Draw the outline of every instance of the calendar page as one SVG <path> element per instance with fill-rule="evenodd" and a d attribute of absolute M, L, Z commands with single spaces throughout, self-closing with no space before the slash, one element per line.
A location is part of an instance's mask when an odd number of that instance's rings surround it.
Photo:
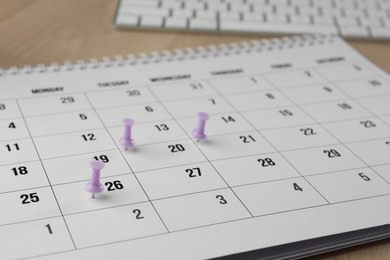
<path fill-rule="evenodd" d="M 331 36 L 307 36 L 257 41 L 135 56 L 47 66 L 16 68 L 1 71 L 0 86 L 0 259 L 203 259 L 230 255 L 257 250 L 260 258 L 263 249 L 366 229 L 366 240 L 373 239 L 370 229 L 390 224 L 390 80 L 387 74 L 368 61 L 341 39 Z M 301 251 L 305 252 L 304 242 Z"/>

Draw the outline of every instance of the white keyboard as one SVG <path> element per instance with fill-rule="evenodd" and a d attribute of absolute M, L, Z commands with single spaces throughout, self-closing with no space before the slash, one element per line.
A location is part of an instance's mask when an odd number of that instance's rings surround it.
<path fill-rule="evenodd" d="M 119 0 L 115 23 L 118 28 L 129 28 L 202 31 L 222 32 L 257 33 L 278 34 L 316 33 L 337 34 L 349 38 L 382 39 L 390 40 L 390 0 L 208 0 Z"/>

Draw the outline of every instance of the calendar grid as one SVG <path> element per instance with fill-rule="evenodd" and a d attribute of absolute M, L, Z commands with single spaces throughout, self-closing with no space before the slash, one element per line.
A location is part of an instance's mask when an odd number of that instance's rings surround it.
<path fill-rule="evenodd" d="M 43 161 L 61 158 L 72 157 L 78 155 L 84 155 L 92 153 L 90 152 L 84 152 L 82 153 L 77 153 L 70 155 L 64 155 L 53 157 L 48 157 L 41 160 L 45 160 Z M 343 143 L 348 144 L 360 143 L 366 141 L 370 141 L 381 140 L 386 139 L 381 137 L 374 138 L 368 138 L 363 140 L 349 141 Z M 282 152 L 298 151 L 304 149 L 323 147 L 320 145 L 318 146 L 310 146 L 303 148 L 283 149 Z M 269 128 L 258 130 L 261 131 L 265 131 L 279 129 L 286 129 L 291 128 L 291 126 L 287 126 L 285 127 Z M 166 143 L 166 141 L 157 142 L 152 144 L 150 143 L 139 145 L 142 146 L 149 146 L 155 144 L 161 144 Z M 100 152 L 115 151 L 119 149 L 115 148 L 113 149 L 109 149 L 97 150 L 94 152 Z M 227 136 L 232 134 L 230 133 L 225 133 L 221 134 L 217 134 L 209 135 L 214 137 L 223 136 Z M 25 138 L 11 139 L 7 139 L 6 141 L 29 140 L 32 138 Z M 232 157 L 226 157 L 226 159 L 231 159 L 235 158 L 246 157 L 247 156 L 234 156 Z M 28 160 L 19 162 L 22 163 L 34 162 L 37 160 Z M 307 126 L 309 124 L 299 124 L 292 127 L 296 127 Z M 240 131 L 236 134 L 241 134 L 248 133 L 248 131 Z M 14 165 L 14 163 L 5 164 L 1 164 L 0 166 Z M 175 139 L 174 141 L 184 141 L 189 139 Z M 357 118 L 353 118 L 356 120 L 367 118 L 367 117 Z M 334 122 L 343 122 L 346 120 L 331 121 Z M 225 159 L 213 159 L 213 161 L 223 160 Z M 83 131 L 76 131 L 72 133 L 79 133 Z M 336 145 L 340 143 L 334 143 L 329 145 Z M 142 170 L 136 172 L 144 172 Z M 65 133 L 55 134 L 60 135 Z M 266 153 L 258 153 L 261 154 L 268 154 Z M 387 122 L 386 125 L 390 126 Z M 253 132 L 259 132 L 257 131 L 250 131 Z M 326 123 L 330 123 L 327 120 Z M 84 131 L 92 130 L 88 129 Z M 180 165 L 186 165 L 185 163 Z M 154 169 L 159 169 L 158 167 Z M 148 169 L 144 171 L 149 171 Z M 163 122 L 165 121 L 160 121 Z M 380 165 L 382 164 L 377 164 Z"/>
<path fill-rule="evenodd" d="M 29 134 L 34 147 L 35 151 L 37 155 L 42 168 L 46 176 L 51 192 L 55 200 L 61 215 L 64 223 L 68 232 L 68 234 L 73 244 L 74 249 L 77 250 L 77 248 L 69 228 L 65 218 L 62 211 L 61 207 L 59 203 L 56 195 L 52 186 L 51 187 L 51 182 L 48 175 L 47 174 L 45 167 L 42 162 L 39 152 L 35 144 L 33 137 L 32 137 L 28 126 L 26 122 L 24 117 L 23 112 L 17 99 L 16 101 L 17 105 L 22 117 L 25 124 L 26 124 L 26 128 Z"/>
<path fill-rule="evenodd" d="M 252 182 L 248 184 L 233 185 L 230 187 L 238 187 L 256 184 L 264 183 L 273 182 L 281 180 L 289 180 L 298 178 L 296 177 L 286 177 L 284 178 L 280 178 L 276 180 L 268 180 L 262 181 Z M 277 151 L 272 153 L 261 153 L 243 156 L 231 157 L 220 159 L 214 159 L 210 161 L 212 162 L 222 161 L 231 159 L 244 158 L 252 156 L 259 155 L 279 154 Z M 88 180 L 87 178 L 80 180 L 60 183 L 56 184 L 50 184 L 54 187 L 59 186 L 76 183 L 84 182 Z M 318 173 L 310 174 L 305 174 L 305 176 L 315 176 L 319 175 L 335 173 L 340 172 L 340 170 L 336 170 L 334 171 L 326 171 Z M 134 172 L 137 173 L 149 172 L 153 171 L 172 168 L 170 166 L 168 167 L 154 168 L 149 170 L 145 170 Z M 102 177 L 102 180 L 111 178 L 117 176 L 125 176 L 129 173 L 124 173 L 122 174 L 116 174 L 112 176 Z M 164 197 L 157 199 L 152 200 L 157 200 L 169 198 L 179 197 L 184 195 L 176 195 L 174 196 Z M 195 163 L 180 164 L 174 166 L 184 166 L 196 164 L 202 162 L 193 162 Z M 348 168 L 348 170 L 355 170 L 364 169 L 364 167 L 357 167 L 353 168 Z M 0 192 L 2 194 L 14 193 L 16 191 L 6 191 L 4 192 Z M 32 188 L 36 189 L 48 187 L 46 186 L 35 186 Z M 183 194 L 186 195 L 201 193 L 205 191 L 196 192 L 189 193 Z M 24 188 L 17 191 L 22 191 L 31 190 L 31 188 Z M 378 164 L 372 166 L 379 166 L 388 165 L 390 164 Z M 214 189 L 207 190 L 210 191 L 223 189 L 225 188 L 218 188 Z M 138 202 L 134 203 L 124 204 L 126 205 L 138 204 Z M 71 214 L 77 214 L 76 212 Z M 66 215 L 71 215 L 69 214 L 63 214 Z M 300 150 L 299 148 L 295 150 Z M 145 200 L 141 202 L 146 202 Z M 116 207 L 118 206 L 113 206 Z M 96 209 L 99 210 L 101 209 Z"/>
<path fill-rule="evenodd" d="M 278 181 L 295 179 L 298 177 L 286 177 L 284 178 L 280 178 L 276 180 L 268 180 L 253 182 L 246 184 L 233 185 L 230 187 L 238 187 L 250 185 L 255 184 L 265 183 Z M 278 153 L 258 153 L 260 154 L 255 154 L 247 156 L 247 155 L 244 156 L 232 157 L 220 159 L 214 159 L 210 162 L 222 161 L 232 159 L 240 158 L 244 158 L 257 155 L 280 154 Z M 73 181 L 69 182 L 65 182 L 57 184 L 51 184 L 52 187 L 60 186 L 70 184 L 84 182 L 89 179 L 83 179 L 81 180 Z M 336 170 L 334 171 L 327 171 L 311 174 L 305 174 L 307 177 L 320 175 L 329 174 L 340 172 L 340 170 Z M 154 171 L 164 169 L 168 169 L 172 167 L 163 167 L 161 168 L 154 168 L 150 170 L 146 170 L 135 172 L 140 173 Z M 125 176 L 129 173 L 125 173 L 123 174 L 116 174 L 112 176 L 102 177 L 102 180 L 111 178 L 117 176 Z M 162 199 L 179 197 L 183 195 L 176 195 L 174 196 L 164 197 L 157 199 L 152 200 L 158 200 Z M 197 162 L 193 163 L 174 165 L 176 166 L 184 166 L 196 164 L 202 162 Z M 363 169 L 366 167 L 357 167 L 353 168 L 348 168 L 348 170 L 356 170 Z M 7 194 L 17 192 L 12 190 L 10 191 L 0 192 L 0 194 Z M 198 192 L 194 192 L 183 194 L 186 195 L 201 193 L 205 191 L 200 191 Z M 32 188 L 36 189 L 48 187 L 47 186 L 35 186 Z M 18 191 L 24 191 L 31 190 L 31 188 L 25 188 L 17 190 Z M 381 166 L 388 165 L 390 164 L 378 164 L 372 166 Z M 225 188 L 218 188 L 214 189 L 207 190 L 210 191 L 223 189 Z M 137 204 L 138 202 L 126 204 L 125 205 Z M 76 212 L 71 214 L 77 214 Z M 69 214 L 63 214 L 66 215 L 71 215 Z M 145 200 L 141 202 L 146 202 Z M 118 206 L 113 206 L 116 207 Z M 99 210 L 101 209 L 96 209 Z M 57 215 L 60 216 L 62 215 Z M 9 224 L 4 224 L 7 225 Z"/>
<path fill-rule="evenodd" d="M 93 109 L 97 115 L 101 123 L 104 127 L 104 128 L 111 138 L 119 150 L 122 156 L 130 170 L 133 174 L 139 186 L 140 186 L 148 200 L 151 205 L 158 216 L 161 222 L 164 226 L 166 230 L 168 233 L 170 232 L 160 215 L 155 207 L 153 203 L 150 199 L 148 195 L 134 172 L 126 159 L 123 154 L 123 151 L 118 147 L 116 142 L 114 138 L 113 138 L 111 134 L 108 130 L 100 116 L 96 111 L 92 103 L 88 97 L 87 93 L 84 92 L 83 94 L 84 94 L 86 98 L 90 105 Z"/>
<path fill-rule="evenodd" d="M 303 112 L 308 116 L 312 118 L 312 120 L 318 124 L 320 126 L 334 138 L 344 147 L 358 158 L 362 163 L 366 165 L 366 167 L 370 169 L 375 173 L 382 179 L 387 183 L 390 184 L 390 182 L 389 182 L 386 180 L 379 174 L 369 165 L 363 160 L 353 151 L 343 142 L 336 136 L 319 122 L 304 109 L 298 104 L 297 104 L 291 99 L 281 90 L 277 87 L 275 85 L 274 87 L 279 90 L 281 94 L 285 96 L 287 98 L 294 104 Z M 329 82 L 329 80 L 323 76 L 321 77 Z M 272 82 L 268 82 L 271 84 L 272 84 Z M 331 82 L 329 83 L 333 83 L 335 82 Z"/>
<path fill-rule="evenodd" d="M 149 89 L 154 96 L 156 100 L 158 100 L 163 107 L 164 107 L 168 114 L 172 115 L 171 116 L 174 120 L 179 125 L 182 130 L 188 137 L 197 148 L 199 151 L 206 159 L 218 174 L 225 184 L 239 201 L 250 215 L 252 217 L 254 217 L 247 207 L 241 200 L 237 195 L 235 192 L 228 183 L 219 172 L 215 167 L 211 161 L 209 159 L 204 153 L 198 146 L 191 136 L 190 136 L 177 120 L 169 111 L 165 106 L 164 104 L 149 87 Z"/>
<path fill-rule="evenodd" d="M 46 137 L 53 136 L 57 136 L 65 134 L 77 133 L 98 130 L 102 128 L 88 128 L 90 129 L 77 130 L 50 134 L 38 135 L 33 135 L 32 138 Z M 320 123 L 333 123 L 351 121 L 355 120 L 364 119 L 368 117 L 366 115 L 361 117 L 355 117 L 352 119 L 343 119 L 329 120 L 323 121 Z M 260 128 L 261 131 L 281 129 L 287 128 L 291 128 L 293 126 L 304 126 L 309 124 L 300 123 L 298 124 L 267 128 Z M 390 113 L 385 113 L 380 116 L 372 114 L 372 113 L 362 105 L 358 104 L 363 108 L 374 117 L 381 121 L 388 126 L 390 126 L 390 124 L 382 119 L 381 116 L 390 116 Z M 146 125 L 152 123 L 163 123 L 169 120 L 160 120 L 156 121 L 148 121 L 137 123 L 137 125 Z M 32 137 L 20 137 L 22 138 L 9 139 L 1 141 L 0 142 L 8 141 L 25 140 L 30 140 Z M 242 110 L 242 112 L 255 112 L 260 110 L 258 109 L 252 109 L 248 110 Z M 261 111 L 275 111 L 276 107 L 273 108 L 261 109 Z M 222 111 L 221 113 L 213 113 L 212 116 L 224 115 L 227 113 Z M 195 116 L 187 116 L 185 117 L 178 117 L 178 119 L 191 119 Z M 213 136 L 218 136 L 229 135 L 229 133 L 225 133 L 221 134 L 213 134 Z M 287 105 L 282 108 L 292 108 L 297 106 L 295 105 Z M 113 125 L 108 128 L 116 128 L 121 127 L 121 125 Z M 316 104 L 329 104 L 334 102 L 319 102 Z M 381 138 L 368 138 L 367 140 L 376 140 Z M 336 100 L 339 102 L 348 101 L 346 98 L 342 100 Z M 347 143 L 352 143 L 359 142 L 361 141 L 348 141 Z M 351 98 L 353 100 L 358 103 L 359 100 Z M 235 132 L 238 133 L 244 133 L 248 131 Z M 44 158 L 49 159 L 57 158 L 59 157 Z M 186 139 L 177 139 L 177 141 L 184 140 Z M 156 142 L 157 143 L 163 143 L 166 141 Z M 147 143 L 141 145 L 151 145 Z M 65 157 L 68 155 L 60 156 L 61 157 Z M 114 150 L 116 149 L 106 149 L 108 150 Z M 311 104 L 304 104 L 305 106 Z M 6 165 L 5 163 L 0 165 Z M 379 96 L 384 96 L 383 94 Z M 374 95 L 370 97 L 375 97 Z M 105 151 L 104 149 L 100 151 Z"/>
<path fill-rule="evenodd" d="M 253 128 L 255 130 L 274 148 L 277 153 L 281 155 L 290 165 L 290 166 L 294 168 L 296 172 L 298 172 L 301 176 L 324 200 L 329 204 L 331 203 L 307 180 L 305 176 L 301 174 L 299 170 L 285 157 L 274 145 L 273 143 L 266 138 L 261 131 L 256 128 L 250 121 L 246 119 L 239 110 L 236 110 L 236 112 L 242 116 Z M 218 92 L 218 90 L 214 88 L 215 91 L 220 94 L 221 97 L 233 107 L 234 107 L 222 94 Z M 211 83 L 209 81 L 208 84 L 212 87 L 213 87 Z"/>
<path fill-rule="evenodd" d="M 353 97 L 340 88 L 338 88 L 341 91 L 352 100 L 356 102 L 358 104 L 365 110 L 374 117 L 385 124 L 385 125 L 390 126 L 390 124 L 389 124 L 379 116 L 373 113 L 364 106 L 365 105 L 360 104 L 359 100 Z M 368 166 L 367 167 L 377 174 L 382 180 L 389 184 L 390 184 L 390 181 L 387 180 L 372 167 L 373 166 L 368 164 L 363 160 L 353 151 L 346 145 L 345 146 L 346 148 L 350 150 L 350 152 L 351 152 L 364 163 Z M 332 83 L 336 83 L 331 81 L 330 81 Z M 371 71 L 374 73 L 376 72 Z M 378 73 L 377 76 L 379 76 Z M 318 73 L 320 73 L 319 71 Z M 337 87 L 337 85 L 335 86 Z M 381 139 L 383 139 L 382 137 Z"/>
<path fill-rule="evenodd" d="M 372 116 L 368 116 L 356 117 L 349 119 L 344 119 L 330 120 L 323 121 L 320 123 L 334 123 L 350 121 L 365 119 L 369 117 L 374 117 L 378 119 L 388 126 L 390 126 L 390 123 L 388 123 L 381 118 L 383 116 L 390 116 L 390 113 L 383 114 L 379 116 L 373 114 L 363 106 L 360 104 L 358 104 L 368 112 L 372 114 Z M 64 134 L 77 133 L 98 130 L 102 128 L 88 128 L 90 129 L 77 130 L 73 131 L 61 132 L 53 134 L 38 135 L 32 136 L 34 138 L 54 136 L 58 136 Z M 293 125 L 283 126 L 268 128 L 262 128 L 258 130 L 264 131 L 280 129 L 284 129 L 308 125 L 309 124 L 299 123 Z M 152 123 L 163 123 L 169 120 L 160 120 L 156 121 L 150 121 L 138 123 L 137 125 L 146 125 Z M 31 140 L 31 137 L 21 137 L 22 138 L 8 139 L 4 140 L 0 142 L 8 141 L 27 140 Z M 260 111 L 276 111 L 277 107 L 268 109 L 263 109 Z M 193 119 L 195 116 L 188 116 L 186 117 L 180 117 L 177 119 Z M 221 136 L 228 135 L 231 133 L 223 133 L 219 134 L 214 134 L 211 136 Z M 74 156 L 72 155 L 65 155 L 57 157 L 43 158 L 46 159 L 52 159 L 61 157 Z M 228 113 L 212 113 L 213 116 L 225 115 Z M 259 111 L 259 109 L 252 109 L 250 110 L 242 110 L 245 112 Z M 297 106 L 295 105 L 291 105 L 287 106 L 283 106 L 283 108 L 292 108 Z M 384 138 L 368 138 L 364 140 L 375 140 L 382 139 Z M 121 127 L 121 125 L 113 125 L 108 128 L 116 128 Z M 362 141 L 348 141 L 344 143 L 353 143 L 360 142 Z M 100 152 L 112 150 L 117 150 L 115 149 L 107 149 L 103 150 L 100 150 Z M 166 141 L 161 141 L 153 143 L 153 144 L 164 143 Z M 330 104 L 334 102 L 323 102 L 320 104 Z M 245 133 L 248 131 L 238 131 L 237 133 Z M 151 145 L 151 144 L 147 143 L 146 144 L 142 144 L 142 146 Z M 175 139 L 178 141 L 187 139 Z M 286 151 L 291 151 L 289 150 L 283 150 Z M 6 164 L 0 164 L 3 165 L 8 165 Z M 347 101 L 346 99 L 342 101 Z M 358 100 L 353 100 L 356 102 Z M 295 150 L 294 148 L 290 150 Z M 84 153 L 80 153 L 80 155 Z"/>
<path fill-rule="evenodd" d="M 333 83 L 336 87 L 337 88 L 346 95 L 349 99 L 354 101 L 358 104 L 365 110 L 374 117 L 381 121 L 385 124 L 389 126 L 390 126 L 390 124 L 388 123 L 379 116 L 373 113 L 362 104 L 360 103 L 358 98 L 355 98 L 342 89 L 342 88 L 336 86 L 338 85 L 334 83 L 340 83 L 338 82 L 334 82 L 329 80 L 329 82 Z M 383 94 L 380 94 L 376 95 L 371 95 L 368 97 L 366 97 L 364 98 L 380 97 L 385 95 Z M 383 116 L 390 115 L 388 114 L 383 114 Z M 385 94 L 386 96 L 390 96 L 390 94 Z M 318 71 L 319 75 L 320 74 L 322 73 Z M 381 76 L 377 74 L 377 76 L 378 76 L 380 77 Z"/>
<path fill-rule="evenodd" d="M 59 74 L 51 81 L 64 88 L 59 92 L 51 93 L 30 88 L 35 82 L 14 81 L 21 89 L 12 89 L 0 103 L 0 128 L 5 130 L 3 135 L 0 168 L 4 174 L 0 183 L 0 198 L 3 205 L 12 206 L 13 211 L 4 211 L 0 218 L 0 237 L 9 244 L 8 256 L 20 259 L 43 256 L 93 256 L 100 250 L 118 249 L 142 259 L 144 245 L 150 245 L 149 254 L 185 258 L 184 254 L 206 258 L 222 256 L 207 239 L 217 239 L 220 249 L 235 253 L 320 237 L 381 225 L 388 222 L 385 215 L 390 197 L 390 164 L 388 159 L 390 116 L 386 102 L 390 96 L 389 80 L 373 66 L 348 48 L 344 43 L 317 46 L 321 40 L 316 39 L 314 46 L 309 46 L 312 40 L 302 41 L 307 49 L 299 48 L 299 42 L 289 41 L 295 50 L 283 41 L 262 45 L 259 54 L 253 44 L 245 54 L 246 47 L 201 51 L 194 54 L 197 58 L 193 64 L 188 53 L 179 71 L 172 62 L 166 66 L 167 70 L 159 70 L 153 59 L 137 60 L 142 68 L 104 69 L 105 65 L 116 66 L 114 61 L 90 64 L 78 83 L 76 79 L 67 80 L 73 73 Z M 93 200 L 83 187 L 90 178 L 90 160 L 100 160 L 105 164 L 100 181 L 106 189 Z M 117 142 L 123 133 L 122 119 L 129 117 L 136 121 L 132 135 L 137 144 L 134 150 L 125 151 Z M 197 142 L 191 135 L 199 110 L 211 115 L 206 127 L 207 141 Z M 22 195 L 39 194 L 39 203 L 24 203 Z M 377 127 L 368 132 L 359 121 L 373 120 Z M 383 83 L 382 89 L 369 87 L 373 79 Z M 26 252 L 21 252 L 15 244 L 26 244 Z M 172 81 L 181 73 L 191 77 Z M 305 129 L 311 129 L 314 137 L 306 137 Z M 370 212 L 379 212 L 373 221 L 369 219 Z M 197 244 L 198 236 L 208 236 Z M 326 153 L 334 150 L 336 158 Z M 183 251 L 173 252 L 178 245 Z M 164 243 L 154 248 L 165 237 Z M 241 68 L 237 73 L 232 66 Z M 165 56 L 156 58 L 164 62 Z"/>

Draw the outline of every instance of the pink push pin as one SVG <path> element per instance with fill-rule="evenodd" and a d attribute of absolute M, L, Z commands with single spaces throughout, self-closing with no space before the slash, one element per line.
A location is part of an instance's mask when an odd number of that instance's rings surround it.
<path fill-rule="evenodd" d="M 209 118 L 209 116 L 207 113 L 203 112 L 200 112 L 196 115 L 198 115 L 198 119 L 199 119 L 197 127 L 192 131 L 192 136 L 199 141 L 200 140 L 205 140 L 207 136 L 205 133 L 205 126 L 206 122 Z"/>
<path fill-rule="evenodd" d="M 124 125 L 124 132 L 123 137 L 119 140 L 119 144 L 127 150 L 128 148 L 132 148 L 133 147 L 135 143 L 133 139 L 132 138 L 132 127 L 134 124 L 134 120 L 129 118 L 126 118 L 122 120 Z"/>
<path fill-rule="evenodd" d="M 91 162 L 92 171 L 92 175 L 91 179 L 85 186 L 85 190 L 90 193 L 92 193 L 92 198 L 95 198 L 95 193 L 100 193 L 104 190 L 103 186 L 100 182 L 100 173 L 102 168 L 104 168 L 104 163 L 100 161 L 96 160 L 95 160 Z"/>

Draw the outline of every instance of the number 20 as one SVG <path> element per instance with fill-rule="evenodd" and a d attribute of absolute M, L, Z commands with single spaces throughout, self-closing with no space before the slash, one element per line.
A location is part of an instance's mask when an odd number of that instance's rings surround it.
<path fill-rule="evenodd" d="M 176 152 L 180 152 L 185 151 L 185 149 L 183 145 L 179 144 L 174 144 L 176 145 L 168 145 L 168 147 L 172 153 Z"/>

